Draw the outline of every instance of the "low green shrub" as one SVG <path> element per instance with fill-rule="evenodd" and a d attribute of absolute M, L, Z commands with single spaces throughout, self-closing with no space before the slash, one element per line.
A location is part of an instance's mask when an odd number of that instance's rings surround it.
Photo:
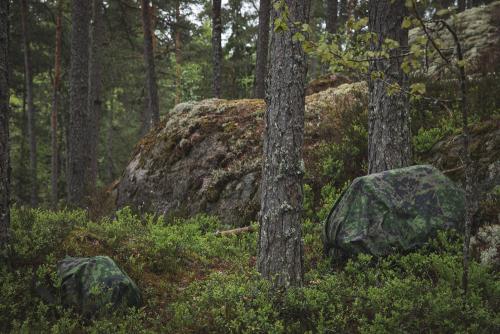
<path fill-rule="evenodd" d="M 500 330 L 500 280 L 494 268 L 472 261 L 470 269 L 470 288 L 467 305 L 463 305 L 461 239 L 457 233 L 441 233 L 420 251 L 407 254 L 398 254 L 381 259 L 365 255 L 349 260 L 343 268 L 331 268 L 329 259 L 323 257 L 320 236 L 323 226 L 315 220 L 306 219 L 303 225 L 306 273 L 304 286 L 276 292 L 254 269 L 257 233 L 250 233 L 237 236 L 219 237 L 213 232 L 224 228 L 216 218 L 202 215 L 187 219 L 175 219 L 167 224 L 162 218 L 151 216 L 140 217 L 125 209 L 117 213 L 115 218 L 92 223 L 81 210 L 55 212 L 14 208 L 12 227 L 13 243 L 11 265 L 0 262 L 0 332 L 23 333 L 39 332 L 48 333 L 321 333 L 329 332 L 350 333 L 413 333 L 419 332 L 454 333 L 492 333 Z M 109 255 L 130 274 L 142 290 L 145 307 L 85 320 L 72 310 L 63 308 L 58 301 L 56 263 L 66 254 L 77 256 Z"/>
<path fill-rule="evenodd" d="M 206 281 L 193 283 L 185 292 L 180 301 L 171 305 L 172 319 L 169 330 L 173 332 L 240 333 L 323 333 L 327 332 L 350 333 L 418 333 L 422 332 L 449 333 L 491 333 L 499 330 L 500 318 L 496 311 L 499 307 L 500 287 L 496 274 L 474 262 L 471 267 L 468 303 L 464 308 L 462 291 L 460 287 L 461 269 L 461 257 L 457 255 L 418 252 L 405 255 L 397 255 L 378 260 L 366 255 L 361 255 L 356 259 L 350 260 L 342 271 L 320 275 L 313 270 L 306 275 L 306 286 L 289 290 L 285 293 L 274 293 L 267 282 L 260 279 L 258 275 L 252 272 L 236 275 L 213 274 Z"/>

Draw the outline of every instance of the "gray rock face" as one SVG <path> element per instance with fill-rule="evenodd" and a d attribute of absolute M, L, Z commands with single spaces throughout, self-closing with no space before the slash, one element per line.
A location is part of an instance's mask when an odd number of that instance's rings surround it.
<path fill-rule="evenodd" d="M 500 223 L 500 120 L 493 119 L 482 123 L 477 124 L 470 129 L 470 147 L 471 155 L 475 170 L 476 198 L 479 202 L 479 216 L 477 220 L 481 223 Z M 460 134 L 448 137 L 436 143 L 429 152 L 423 155 L 423 160 L 431 164 L 444 171 L 446 175 L 458 182 L 464 182 L 464 172 L 462 158 L 463 142 L 463 138 Z"/>
<path fill-rule="evenodd" d="M 201 212 L 205 212 L 223 217 L 226 224 L 239 225 L 254 218 L 257 211 L 258 180 L 260 176 L 260 168 L 258 156 L 260 149 L 260 132 L 258 119 L 263 112 L 264 104 L 260 100 L 230 102 L 222 100 L 207 100 L 195 104 L 189 103 L 179 104 L 169 115 L 169 120 L 145 137 L 138 147 L 135 155 L 127 167 L 118 187 L 117 207 L 129 205 L 141 211 L 152 211 L 169 216 L 187 216 Z"/>
<path fill-rule="evenodd" d="M 168 121 L 163 122 L 140 142 L 117 187 L 117 208 L 129 206 L 141 212 L 153 212 L 169 216 L 189 216 L 203 212 L 220 217 L 223 223 L 233 226 L 242 226 L 257 218 L 259 207 L 259 188 L 261 168 L 263 118 L 266 106 L 262 100 L 238 100 L 232 101 L 211 99 L 195 103 L 183 103 L 175 107 L 168 115 Z M 313 166 L 316 162 L 314 156 L 315 148 L 343 137 L 342 122 L 332 122 L 342 113 L 359 114 L 364 112 L 366 103 L 359 97 L 366 96 L 366 83 L 344 84 L 307 97 L 305 128 L 305 162 L 307 170 L 311 172 L 307 181 L 310 184 L 323 184 L 315 176 Z M 335 133 L 335 137 L 326 134 Z"/>

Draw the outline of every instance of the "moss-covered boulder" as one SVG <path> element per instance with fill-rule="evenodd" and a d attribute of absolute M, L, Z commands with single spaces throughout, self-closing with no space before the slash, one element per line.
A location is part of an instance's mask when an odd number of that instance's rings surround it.
<path fill-rule="evenodd" d="M 265 110 L 264 100 L 230 100 L 211 99 L 198 102 L 181 103 L 168 114 L 167 119 L 160 124 L 139 143 L 117 187 L 117 207 L 130 206 L 142 212 L 155 212 L 169 216 L 187 216 L 201 212 L 218 215 L 224 223 L 235 226 L 242 225 L 256 219 L 259 208 L 259 187 L 261 168 L 263 118 Z M 365 83 L 343 84 L 309 96 L 306 100 L 305 137 L 305 162 L 307 170 L 306 182 L 318 188 L 330 180 L 325 180 L 319 165 L 320 148 L 331 143 L 341 141 L 353 119 L 358 119 L 360 123 L 366 123 L 366 105 L 367 87 Z M 360 157 L 351 161 L 361 164 L 365 155 L 363 150 L 356 150 Z M 358 173 L 363 172 L 357 167 Z"/>

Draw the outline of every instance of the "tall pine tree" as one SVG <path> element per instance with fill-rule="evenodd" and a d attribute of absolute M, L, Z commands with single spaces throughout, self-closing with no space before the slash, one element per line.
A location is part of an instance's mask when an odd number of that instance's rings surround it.
<path fill-rule="evenodd" d="M 146 69 L 146 81 L 148 105 L 145 122 L 149 123 L 145 126 L 146 130 L 150 128 L 151 124 L 156 125 L 159 121 L 159 107 L 158 92 L 154 57 L 152 23 L 150 5 L 150 0 L 141 0 L 142 23 L 143 27 L 144 43 L 144 58 Z"/>
<path fill-rule="evenodd" d="M 36 131 L 36 124 L 34 100 L 32 63 L 31 54 L 31 44 L 29 30 L 30 25 L 28 21 L 29 11 L 27 0 L 21 0 L 21 20 L 23 40 L 24 60 L 24 69 L 26 93 L 28 130 L 29 152 L 30 178 L 30 203 L 34 208 L 38 202 L 37 167 L 37 154 Z"/>
<path fill-rule="evenodd" d="M 223 54 L 222 53 L 222 32 L 221 9 L 221 0 L 213 0 L 212 5 L 212 41 L 213 63 L 213 80 L 212 84 L 213 88 L 213 96 L 217 98 L 221 98 L 221 74 Z"/>
<path fill-rule="evenodd" d="M 86 1 L 72 0 L 72 7 L 71 57 L 70 84 L 70 120 L 68 138 L 68 193 L 68 200 L 71 205 L 78 206 L 83 206 L 86 193 L 86 187 L 85 178 L 88 165 L 87 150 L 87 132 L 89 129 L 89 121 L 87 117 L 88 95 L 89 38 L 89 30 L 91 6 L 91 1 Z"/>
<path fill-rule="evenodd" d="M 402 22 L 407 13 L 404 1 L 378 0 L 369 1 L 369 30 L 377 35 L 371 44 L 371 51 L 379 51 L 383 49 L 384 41 L 388 38 L 399 43 L 399 47 L 390 51 L 390 59 L 378 59 L 371 62 L 370 67 L 370 74 L 381 73 L 382 77 L 375 75 L 369 75 L 371 79 L 369 85 L 370 94 L 369 99 L 369 173 L 374 173 L 386 170 L 408 166 L 412 161 L 408 89 L 409 84 L 408 77 L 401 68 L 404 53 L 408 51 L 408 30 L 402 28 Z M 389 92 L 389 88 L 395 85 L 400 87 L 393 92 Z"/>
<path fill-rule="evenodd" d="M 9 1 L 1 1 L 0 4 L 0 255 L 1 257 L 9 238 L 10 218 L 10 170 L 9 147 L 9 82 L 8 78 L 9 74 L 8 54 L 9 46 Z"/>
<path fill-rule="evenodd" d="M 104 36 L 105 32 L 103 18 L 103 5 L 102 0 L 92 0 L 92 21 L 90 37 L 89 83 L 88 107 L 89 129 L 88 133 L 89 137 L 88 143 L 89 165 L 87 175 L 87 188 L 90 192 L 95 190 L 97 178 L 97 153 L 101 117 L 103 100 L 102 93 L 102 67 L 103 59 L 102 57 L 104 45 Z"/>
<path fill-rule="evenodd" d="M 57 0 L 56 28 L 54 62 L 53 98 L 52 102 L 51 119 L 51 203 L 53 208 L 57 207 L 58 199 L 59 161 L 58 132 L 58 116 L 60 101 L 60 93 L 61 67 L 62 45 L 62 0 Z"/>
<path fill-rule="evenodd" d="M 268 52 L 270 15 L 270 0 L 260 0 L 258 33 L 256 57 L 255 82 L 254 91 L 254 98 L 265 98 L 265 82 L 267 75 Z"/>
<path fill-rule="evenodd" d="M 284 0 L 285 7 L 273 7 L 272 21 L 288 12 L 287 29 L 273 25 L 271 37 L 270 70 L 269 74 L 268 105 L 265 116 L 264 147 L 261 188 L 261 218 L 259 238 L 259 251 L 257 265 L 259 272 L 266 278 L 272 280 L 275 287 L 280 288 L 302 284 L 303 272 L 303 248 L 301 238 L 301 228 L 303 205 L 303 178 L 305 170 L 303 156 L 304 119 L 305 105 L 305 89 L 307 69 L 306 56 L 300 42 L 294 41 L 293 36 L 301 27 L 301 23 L 307 23 L 309 11 L 309 1 L 297 0 Z"/>

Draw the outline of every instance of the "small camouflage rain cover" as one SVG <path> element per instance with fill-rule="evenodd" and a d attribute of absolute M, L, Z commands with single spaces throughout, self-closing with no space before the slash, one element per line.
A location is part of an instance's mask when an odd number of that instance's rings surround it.
<path fill-rule="evenodd" d="M 119 268 L 112 259 L 106 256 L 95 256 L 97 257 L 81 258 L 67 257 L 58 263 L 58 274 L 61 279 L 61 298 L 64 305 L 74 307 L 86 315 L 92 315 L 105 310 L 109 310 L 114 311 L 122 307 L 140 306 L 142 302 L 140 291 L 136 285 L 128 275 Z"/>
<path fill-rule="evenodd" d="M 419 247 L 426 243 L 429 237 L 434 235 L 438 229 L 449 228 L 461 228 L 463 224 L 464 210 L 464 192 L 437 169 L 428 165 L 418 165 L 405 168 L 391 170 L 379 173 L 357 178 L 343 194 L 335 204 L 326 221 L 324 235 L 325 251 L 329 254 L 345 259 L 359 253 L 367 253 L 376 256 L 383 256 L 398 251 L 408 251 Z"/>

